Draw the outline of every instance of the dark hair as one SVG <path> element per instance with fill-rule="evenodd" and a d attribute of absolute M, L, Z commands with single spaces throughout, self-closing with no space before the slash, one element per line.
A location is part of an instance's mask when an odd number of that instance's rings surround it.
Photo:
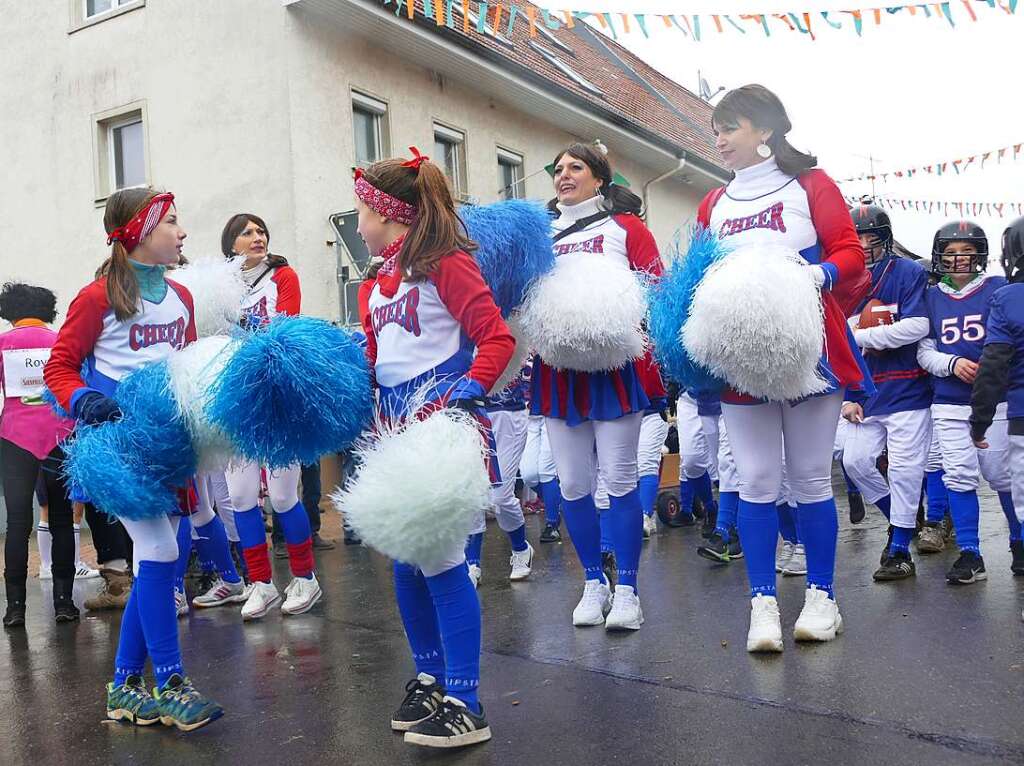
<path fill-rule="evenodd" d="M 128 253 L 123 244 L 118 240 L 113 240 L 111 254 L 97 270 L 96 276 L 106 276 L 106 295 L 109 303 L 119 321 L 124 321 L 137 313 L 140 296 L 137 277 L 129 262 Z M 117 227 L 125 225 L 141 212 L 159 192 L 151 188 L 133 188 L 118 190 L 109 196 L 106 203 L 103 223 L 108 236 Z"/>
<path fill-rule="evenodd" d="M 13 323 L 28 318 L 41 320 L 46 323 L 52 323 L 56 316 L 56 294 L 47 288 L 20 283 L 9 282 L 4 284 L 0 293 L 0 318 Z"/>
<path fill-rule="evenodd" d="M 595 177 L 603 182 L 600 191 L 605 199 L 605 204 L 614 214 L 629 213 L 638 216 L 642 215 L 643 203 L 637 195 L 620 185 L 613 183 L 612 169 L 606 156 L 593 145 L 576 142 L 557 154 L 552 164 L 552 168 L 567 154 L 585 163 Z M 558 212 L 557 197 L 549 201 L 548 209 L 555 213 Z"/>
<path fill-rule="evenodd" d="M 417 208 L 417 213 L 398 255 L 398 263 L 404 275 L 411 279 L 424 279 L 434 270 L 441 258 L 457 250 L 471 253 L 479 247 L 469 236 L 464 223 L 457 214 L 447 177 L 438 165 L 430 161 L 424 161 L 416 168 L 404 165 L 405 160 L 397 158 L 376 162 L 364 171 L 363 176 L 368 183 L 390 195 Z"/>
<path fill-rule="evenodd" d="M 817 158 L 811 154 L 798 151 L 785 139 L 792 126 L 781 100 L 767 88 L 758 84 L 749 84 L 727 92 L 715 108 L 712 115 L 712 126 L 737 126 L 740 118 L 746 118 L 757 128 L 773 131 L 766 143 L 772 150 L 780 170 L 791 176 L 798 176 L 817 165 Z"/>
<path fill-rule="evenodd" d="M 269 228 L 261 217 L 251 213 L 235 213 L 227 222 L 222 230 L 221 241 L 222 254 L 229 259 L 237 254 L 233 251 L 234 242 L 250 222 L 254 223 L 264 230 L 266 234 L 268 251 L 266 257 L 267 264 L 272 268 L 289 265 L 287 259 L 282 256 L 269 253 L 270 233 Z"/>

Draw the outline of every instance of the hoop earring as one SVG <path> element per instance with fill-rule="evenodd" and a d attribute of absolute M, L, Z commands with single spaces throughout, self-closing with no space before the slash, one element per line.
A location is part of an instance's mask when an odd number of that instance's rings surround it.
<path fill-rule="evenodd" d="M 756 147 L 756 152 L 761 158 L 766 159 L 770 158 L 772 155 L 772 149 L 767 143 L 763 142 Z"/>

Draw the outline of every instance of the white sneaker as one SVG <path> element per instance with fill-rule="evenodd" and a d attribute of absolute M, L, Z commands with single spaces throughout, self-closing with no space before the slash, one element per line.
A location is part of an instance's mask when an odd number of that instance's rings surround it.
<path fill-rule="evenodd" d="M 584 591 L 581 599 L 573 612 L 573 625 L 577 627 L 586 626 L 594 626 L 603 624 L 605 620 L 605 615 L 611 607 L 612 597 L 611 590 L 605 581 L 588 579 L 585 583 Z"/>
<path fill-rule="evenodd" d="M 88 566 L 85 562 L 79 561 L 76 565 L 75 580 L 81 580 L 98 578 L 101 575 L 99 571 Z"/>
<path fill-rule="evenodd" d="M 806 590 L 804 606 L 794 628 L 794 638 L 799 641 L 830 641 L 843 632 L 843 621 L 836 602 L 828 596 L 826 592 L 813 585 Z"/>
<path fill-rule="evenodd" d="M 241 580 L 235 583 L 227 583 L 219 576 L 209 590 L 193 599 L 193 605 L 198 608 L 206 608 L 219 606 L 224 604 L 246 602 L 248 593 L 244 584 Z"/>
<path fill-rule="evenodd" d="M 626 585 L 617 585 L 612 602 L 612 607 L 605 621 L 606 630 L 638 630 L 643 623 L 644 619 L 639 599 L 634 588 Z"/>
<path fill-rule="evenodd" d="M 783 576 L 807 575 L 807 568 L 805 548 L 804 544 L 794 544 L 792 547 L 792 554 L 781 570 Z"/>
<path fill-rule="evenodd" d="M 482 570 L 480 566 L 475 564 L 468 564 L 468 571 L 469 577 L 475 588 L 478 588 L 482 575 Z"/>
<path fill-rule="evenodd" d="M 783 540 L 782 545 L 777 555 L 775 565 L 776 572 L 779 573 L 784 572 L 787 565 L 792 556 L 795 545 L 789 541 Z"/>
<path fill-rule="evenodd" d="M 286 598 L 280 609 L 284 614 L 297 615 L 308 611 L 321 599 L 322 591 L 314 573 L 309 578 L 295 577 L 285 590 Z"/>
<path fill-rule="evenodd" d="M 52 571 L 51 567 L 44 567 L 40 564 L 39 577 L 40 580 L 52 580 Z"/>
<path fill-rule="evenodd" d="M 644 539 L 648 539 L 657 533 L 657 526 L 656 515 L 652 513 L 651 515 L 645 515 L 643 521 L 643 535 Z"/>
<path fill-rule="evenodd" d="M 241 611 L 243 620 L 251 620 L 260 618 L 266 615 L 272 606 L 282 599 L 280 594 L 273 582 L 255 582 L 251 585 L 249 595 Z"/>
<path fill-rule="evenodd" d="M 517 581 L 525 579 L 530 575 L 532 568 L 532 560 L 534 552 L 532 547 L 528 542 L 527 549 L 521 552 L 513 551 L 510 560 L 511 571 L 509 579 L 513 581 Z"/>
<path fill-rule="evenodd" d="M 189 611 L 189 606 L 186 594 L 183 592 L 175 589 L 174 597 L 175 597 L 176 614 L 178 618 L 186 616 Z"/>
<path fill-rule="evenodd" d="M 780 615 L 776 597 L 757 594 L 751 601 L 751 617 L 747 640 L 747 652 L 783 652 L 783 646 Z"/>

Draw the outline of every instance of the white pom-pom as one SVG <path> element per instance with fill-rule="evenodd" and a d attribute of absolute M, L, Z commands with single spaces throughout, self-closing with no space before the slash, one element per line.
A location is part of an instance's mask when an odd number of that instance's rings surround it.
<path fill-rule="evenodd" d="M 507 320 L 507 324 L 516 341 L 513 354 L 505 369 L 488 393 L 493 396 L 499 393 L 516 378 L 532 353 L 525 336 L 520 317 L 517 312 Z"/>
<path fill-rule="evenodd" d="M 224 336 L 213 336 L 201 339 L 169 357 L 168 362 L 171 389 L 180 410 L 184 416 L 191 435 L 201 470 L 218 470 L 226 466 L 235 452 L 233 445 L 221 431 L 211 424 L 205 413 L 209 389 L 237 348 L 240 342 Z"/>
<path fill-rule="evenodd" d="M 345 516 L 345 521 L 367 545 L 393 559 L 431 569 L 463 546 L 479 513 L 490 505 L 490 482 L 485 463 L 484 444 L 475 421 L 465 412 L 442 409 L 423 420 L 413 420 L 356 450 L 361 468 L 348 486 L 331 494 L 332 503 Z"/>
<path fill-rule="evenodd" d="M 198 337 L 204 337 L 230 333 L 231 329 L 238 325 L 241 315 L 241 303 L 248 289 L 241 276 L 241 258 L 228 259 L 211 257 L 202 257 L 173 272 L 171 278 L 185 286 L 192 295 L 195 309 L 195 320 Z"/>
<path fill-rule="evenodd" d="M 786 247 L 750 245 L 739 248 L 710 268 L 695 292 L 689 316 L 681 331 L 681 339 L 691 357 L 740 392 L 773 401 L 795 400 L 826 390 L 828 384 L 818 371 L 824 341 L 824 324 L 822 302 L 811 267 L 794 251 Z"/>
<path fill-rule="evenodd" d="M 551 367 L 588 372 L 614 370 L 643 355 L 645 346 L 642 324 L 647 308 L 645 289 L 635 272 L 606 256 L 589 253 L 573 253 L 557 257 L 554 269 L 536 283 L 528 295 L 521 310 L 521 322 L 529 344 Z"/>

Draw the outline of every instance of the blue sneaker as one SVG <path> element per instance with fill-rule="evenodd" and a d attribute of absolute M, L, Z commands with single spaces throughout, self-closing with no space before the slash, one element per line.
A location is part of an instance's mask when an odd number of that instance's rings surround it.
<path fill-rule="evenodd" d="M 220 705 L 206 698 L 195 689 L 188 678 L 176 673 L 170 677 L 163 687 L 155 690 L 154 697 L 159 710 L 160 721 L 166 726 L 175 726 L 182 731 L 192 731 L 202 727 L 220 718 L 224 712 Z"/>
<path fill-rule="evenodd" d="M 108 719 L 119 721 L 127 721 L 134 724 L 144 726 L 160 722 L 160 715 L 157 704 L 146 688 L 142 677 L 138 675 L 133 675 L 128 677 L 123 685 L 116 687 L 112 682 L 107 684 L 106 715 Z"/>

